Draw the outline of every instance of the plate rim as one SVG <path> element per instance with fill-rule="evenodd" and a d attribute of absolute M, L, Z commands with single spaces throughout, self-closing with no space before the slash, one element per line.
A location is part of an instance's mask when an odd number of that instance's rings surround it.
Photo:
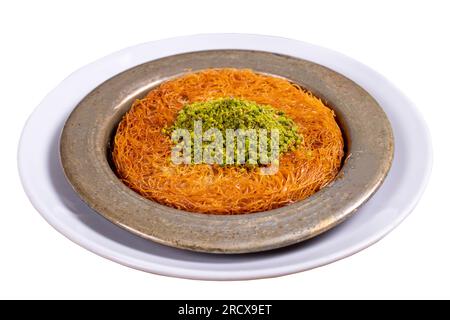
<path fill-rule="evenodd" d="M 251 279 L 278 276 L 305 270 L 336 261 L 355 253 L 371 245 L 397 226 L 415 207 L 424 191 L 431 172 L 432 162 L 432 154 L 431 137 L 424 120 L 413 103 L 396 88 L 390 81 L 366 66 L 352 59 L 334 51 L 295 40 L 269 36 L 237 34 L 207 34 L 175 38 L 151 42 L 119 51 L 86 66 L 73 73 L 47 95 L 27 120 L 21 136 L 18 153 L 18 162 L 20 178 L 24 188 L 33 205 L 52 226 L 73 241 L 95 253 L 117 262 L 134 268 L 159 274 L 196 279 L 221 280 L 230 280 Z M 236 41 L 237 45 L 251 49 L 251 41 L 278 42 L 301 47 L 318 52 L 321 59 L 328 54 L 341 59 L 345 63 L 352 64 L 376 76 L 394 90 L 396 94 L 408 104 L 423 132 L 424 140 L 428 142 L 425 147 L 427 156 L 424 160 L 420 184 L 415 193 L 415 197 L 408 202 L 396 219 L 379 230 L 363 242 L 355 244 L 337 252 L 331 256 L 327 256 L 308 263 L 301 263 L 294 265 L 280 267 L 263 271 L 234 273 L 227 276 L 214 271 L 203 272 L 200 276 L 198 271 L 187 270 L 182 268 L 170 268 L 166 266 L 162 267 L 155 263 L 145 264 L 130 260 L 125 261 L 109 250 L 87 240 L 80 236 L 76 236 L 67 226 L 62 225 L 46 212 L 45 208 L 33 192 L 25 173 L 26 161 L 24 148 L 26 133 L 32 120 L 46 100 L 60 88 L 64 82 L 69 80 L 70 78 L 96 64 L 100 64 L 106 59 L 117 58 L 121 55 L 126 55 L 128 51 L 136 50 L 143 47 L 161 44 L 182 43 L 188 40 L 203 41 L 214 39 L 217 43 L 217 40 Z M 344 72 L 337 70 L 351 79 L 353 78 Z"/>

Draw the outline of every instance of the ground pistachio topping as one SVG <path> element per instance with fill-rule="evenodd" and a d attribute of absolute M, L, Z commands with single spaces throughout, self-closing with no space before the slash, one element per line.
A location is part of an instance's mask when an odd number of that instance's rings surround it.
<path fill-rule="evenodd" d="M 179 112 L 172 126 L 163 130 L 166 134 L 172 134 L 177 130 L 187 130 L 191 139 L 188 146 L 191 152 L 191 163 L 204 163 L 195 156 L 196 147 L 202 156 L 205 151 L 211 151 L 211 155 L 221 164 L 231 164 L 238 165 L 244 163 L 236 161 L 240 155 L 246 159 L 245 164 L 255 165 L 267 164 L 266 155 L 269 159 L 273 155 L 276 148 L 279 154 L 295 150 L 302 142 L 302 136 L 298 132 L 298 125 L 282 111 L 276 109 L 269 105 L 263 105 L 247 100 L 232 98 L 220 98 L 212 100 L 186 104 Z M 226 154 L 233 154 L 231 161 L 227 161 Z M 199 134 L 203 136 L 202 142 L 198 143 Z M 226 145 L 232 138 L 232 147 Z M 173 141 L 177 141 L 181 135 L 177 135 Z M 215 143 L 215 148 L 211 149 L 211 143 Z M 268 152 L 265 154 L 261 153 L 264 148 Z"/>

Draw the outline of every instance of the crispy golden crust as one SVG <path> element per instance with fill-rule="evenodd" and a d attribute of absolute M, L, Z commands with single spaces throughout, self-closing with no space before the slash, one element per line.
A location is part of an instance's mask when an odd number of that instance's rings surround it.
<path fill-rule="evenodd" d="M 136 101 L 120 122 L 114 141 L 113 158 L 117 173 L 125 184 L 146 198 L 183 210 L 214 214 L 238 214 L 256 212 L 277 208 L 290 203 L 301 200 L 313 194 L 334 179 L 340 167 L 343 151 L 343 140 L 341 132 L 335 120 L 333 111 L 324 105 L 321 100 L 294 84 L 283 79 L 257 74 L 250 70 L 230 69 L 210 69 L 195 73 L 191 73 L 164 83 L 150 92 L 144 99 Z M 283 111 L 297 123 L 304 140 L 304 145 L 295 151 L 283 154 L 280 159 L 280 169 L 275 175 L 260 175 L 257 170 L 250 171 L 237 167 L 210 166 L 205 164 L 195 165 L 174 165 L 170 159 L 172 143 L 168 137 L 162 133 L 162 128 L 170 126 L 175 119 L 178 111 L 187 103 L 212 99 L 221 97 L 232 97 L 245 99 L 261 104 L 267 104 Z"/>

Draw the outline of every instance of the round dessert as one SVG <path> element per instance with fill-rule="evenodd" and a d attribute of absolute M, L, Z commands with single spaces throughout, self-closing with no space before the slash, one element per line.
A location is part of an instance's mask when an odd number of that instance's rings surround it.
<path fill-rule="evenodd" d="M 250 70 L 225 68 L 221 69 L 211 69 L 187 74 L 165 82 L 149 92 L 145 98 L 136 100 L 119 124 L 113 142 L 112 157 L 117 176 L 129 187 L 144 197 L 162 204 L 187 211 L 212 214 L 241 214 L 271 210 L 304 199 L 327 185 L 336 177 L 341 165 L 344 144 L 341 132 L 332 110 L 310 92 L 285 79 L 259 74 Z"/>

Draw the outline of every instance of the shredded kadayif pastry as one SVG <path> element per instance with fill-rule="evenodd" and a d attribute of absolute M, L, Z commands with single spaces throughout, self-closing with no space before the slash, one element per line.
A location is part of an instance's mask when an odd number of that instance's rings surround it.
<path fill-rule="evenodd" d="M 131 109 L 125 114 L 118 127 L 113 143 L 113 160 L 117 174 L 126 185 L 143 196 L 159 203 L 179 209 L 195 212 L 214 214 L 237 214 L 257 212 L 277 208 L 304 199 L 321 189 L 335 178 L 340 168 L 344 145 L 341 131 L 335 120 L 335 114 L 321 100 L 299 86 L 284 79 L 258 74 L 249 69 L 211 69 L 189 74 L 167 81 L 149 92 L 144 99 L 136 100 Z M 173 146 L 170 136 L 164 133 L 165 129 L 173 125 L 179 112 L 185 105 L 196 102 L 207 101 L 221 98 L 235 98 L 270 106 L 281 111 L 296 123 L 298 132 L 302 139 L 302 145 L 294 150 L 280 154 L 279 170 L 274 175 L 261 175 L 258 168 L 250 169 L 239 166 L 226 166 L 202 164 L 174 164 L 171 160 L 171 150 Z"/>

